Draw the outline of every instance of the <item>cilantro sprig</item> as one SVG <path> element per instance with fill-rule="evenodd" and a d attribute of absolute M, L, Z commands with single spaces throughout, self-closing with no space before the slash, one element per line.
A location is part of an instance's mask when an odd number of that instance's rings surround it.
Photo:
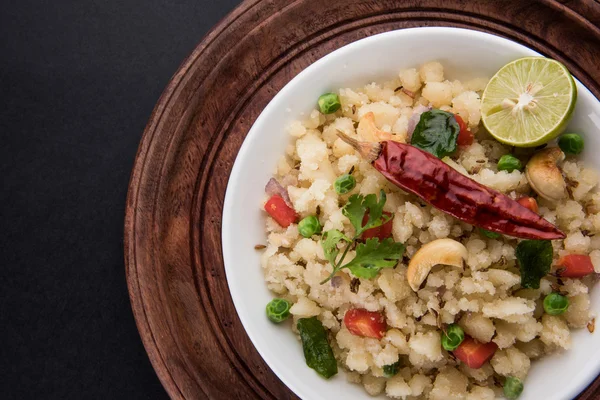
<path fill-rule="evenodd" d="M 404 244 L 395 242 L 390 237 L 381 241 L 377 238 L 369 238 L 363 243 L 356 242 L 366 230 L 378 227 L 388 222 L 392 217 L 383 213 L 383 207 L 386 201 L 385 191 L 381 190 L 379 200 L 375 194 L 364 196 L 355 194 L 350 197 L 342 212 L 349 220 L 355 230 L 355 236 L 350 238 L 340 231 L 335 229 L 329 230 L 323 234 L 321 243 L 326 257 L 333 267 L 332 273 L 320 283 L 326 283 L 341 269 L 348 268 L 355 277 L 371 279 L 377 276 L 381 269 L 394 267 L 404 252 Z M 356 257 L 348 263 L 342 264 L 348 252 L 355 244 L 356 248 Z M 339 243 L 345 244 L 341 257 L 338 258 L 341 249 Z"/>

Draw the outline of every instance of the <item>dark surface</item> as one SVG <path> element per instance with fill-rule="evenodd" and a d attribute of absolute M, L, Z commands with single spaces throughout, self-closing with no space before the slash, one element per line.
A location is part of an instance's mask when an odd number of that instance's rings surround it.
<path fill-rule="evenodd" d="M 129 176 L 141 134 L 156 102 L 173 73 L 206 32 L 237 4 L 238 0 L 173 0 L 77 1 L 4 1 L 0 7 L 0 159 L 2 182 L 0 217 L 0 305 L 0 396 L 4 399 L 44 398 L 79 399 L 161 399 L 167 397 L 148 360 L 133 320 L 125 281 L 122 238 L 125 201 Z"/>

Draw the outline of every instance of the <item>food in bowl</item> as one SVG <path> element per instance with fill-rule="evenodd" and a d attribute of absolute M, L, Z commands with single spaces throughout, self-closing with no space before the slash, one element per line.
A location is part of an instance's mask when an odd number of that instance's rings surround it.
<path fill-rule="evenodd" d="M 447 80 L 440 62 L 431 62 L 414 69 L 401 70 L 396 79 L 355 89 L 347 88 L 321 96 L 307 119 L 290 124 L 289 133 L 294 140 L 277 164 L 275 176 L 267 183 L 265 200 L 267 240 L 262 259 L 267 286 L 278 297 L 266 307 L 269 318 L 278 323 L 291 316 L 292 330 L 300 336 L 307 365 L 327 379 L 343 368 L 351 382 L 361 383 L 370 395 L 383 393 L 392 398 L 467 399 L 516 398 L 523 389 L 531 360 L 570 348 L 570 329 L 593 327 L 589 296 L 596 277 L 594 266 L 600 267 L 600 208 L 596 171 L 585 167 L 577 158 L 583 147 L 582 137 L 572 133 L 559 137 L 558 143 L 535 147 L 541 138 L 552 139 L 569 116 L 577 94 L 569 84 L 552 90 L 565 99 L 560 121 L 546 126 L 530 138 L 522 134 L 518 137 L 520 147 L 509 147 L 496 139 L 511 122 L 493 123 L 494 137 L 482 127 L 482 94 L 492 104 L 483 116 L 485 120 L 500 111 L 508 118 L 520 119 L 520 113 L 537 113 L 535 97 L 545 96 L 539 86 L 524 84 L 527 97 L 504 100 L 495 109 L 487 78 L 464 82 Z"/>

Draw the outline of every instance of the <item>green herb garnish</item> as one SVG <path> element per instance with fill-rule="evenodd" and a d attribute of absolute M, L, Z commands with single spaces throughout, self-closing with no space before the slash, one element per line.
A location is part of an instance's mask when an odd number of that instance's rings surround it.
<path fill-rule="evenodd" d="M 553 248 L 550 240 L 523 240 L 517 245 L 515 254 L 520 267 L 521 277 L 521 286 L 525 288 L 539 289 L 540 285 L 540 280 L 550 271 L 553 255 Z"/>
<path fill-rule="evenodd" d="M 420 149 L 428 152 L 441 159 L 453 153 L 457 147 L 457 141 L 460 130 L 460 125 L 455 121 L 454 114 L 440 110 L 434 109 L 421 114 L 420 120 L 417 124 L 411 137 L 411 144 Z"/>
<path fill-rule="evenodd" d="M 396 375 L 399 371 L 401 367 L 401 362 L 399 359 L 398 361 L 392 364 L 386 365 L 383 366 L 383 373 L 384 377 L 389 378 L 390 378 Z"/>
<path fill-rule="evenodd" d="M 320 375 L 327 379 L 334 375 L 338 372 L 337 362 L 327 338 L 327 333 L 321 322 L 315 317 L 309 318 L 302 318 L 298 320 L 297 327 L 301 340 L 306 363 L 309 367 L 313 369 Z"/>
<path fill-rule="evenodd" d="M 491 231 L 481 228 L 479 228 L 479 230 L 480 234 L 488 238 L 492 239 L 496 239 L 501 237 L 501 234 L 496 232 Z"/>
<path fill-rule="evenodd" d="M 380 242 L 378 238 L 370 238 L 364 243 L 359 243 L 356 248 L 356 257 L 342 268 L 348 268 L 356 277 L 369 279 L 376 276 L 382 268 L 391 268 L 395 266 L 400 258 L 404 249 L 403 245 L 395 242 L 390 237 Z"/>
<path fill-rule="evenodd" d="M 389 221 L 390 217 L 383 216 L 383 210 L 386 200 L 385 192 L 381 189 L 379 202 L 375 194 L 370 194 L 364 197 L 361 195 L 354 195 L 350 197 L 347 203 L 342 210 L 342 213 L 348 218 L 355 229 L 356 233 L 356 237 L 358 237 L 366 230 L 380 226 Z M 364 216 L 368 210 L 368 219 L 365 225 L 363 227 L 362 223 Z"/>
<path fill-rule="evenodd" d="M 382 268 L 392 268 L 397 264 L 404 251 L 404 245 L 393 241 L 390 237 L 380 242 L 378 238 L 371 238 L 362 243 L 356 243 L 356 255 L 353 260 L 345 264 L 343 262 L 349 250 L 366 230 L 378 227 L 389 221 L 392 217 L 383 214 L 383 209 L 386 199 L 385 193 L 381 190 L 379 202 L 376 195 L 372 194 L 366 196 L 358 195 L 352 195 L 342 210 L 343 214 L 349 219 L 355 230 L 355 236 L 351 239 L 338 230 L 329 230 L 323 234 L 321 243 L 326 257 L 333 267 L 333 271 L 328 278 L 320 283 L 324 283 L 331 279 L 337 272 L 344 268 L 348 268 L 354 276 L 361 278 L 374 278 Z M 345 242 L 345 248 L 338 261 L 340 250 L 337 245 L 341 242 Z M 362 222 L 368 212 L 368 216 L 364 227 Z"/>
<path fill-rule="evenodd" d="M 328 231 L 323 234 L 321 242 L 324 252 L 325 256 L 330 263 L 334 266 L 336 265 L 336 259 L 339 253 L 339 250 L 337 246 L 338 243 L 343 240 L 349 243 L 353 241 L 338 230 L 333 229 Z"/>

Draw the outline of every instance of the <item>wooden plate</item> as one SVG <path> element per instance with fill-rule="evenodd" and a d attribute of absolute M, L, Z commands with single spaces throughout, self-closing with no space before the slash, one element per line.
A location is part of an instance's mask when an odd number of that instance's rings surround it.
<path fill-rule="evenodd" d="M 251 399 L 289 399 L 296 398 L 274 375 L 262 360 L 247 337 L 234 309 L 227 287 L 221 252 L 220 229 L 223 199 L 229 174 L 237 152 L 252 123 L 277 91 L 305 67 L 326 54 L 346 44 L 380 32 L 419 26 L 454 26 L 489 32 L 514 40 L 561 61 L 599 98 L 600 94 L 600 71 L 597 61 L 600 50 L 600 4 L 592 0 L 538 1 L 385 0 L 375 1 L 272 0 L 268 1 L 246 0 L 207 35 L 178 70 L 157 104 L 143 135 L 131 177 L 125 222 L 125 250 L 126 272 L 132 307 L 143 342 L 158 376 L 172 398 Z M 600 396 L 600 382 L 599 378 L 579 398 L 590 399 Z"/>

